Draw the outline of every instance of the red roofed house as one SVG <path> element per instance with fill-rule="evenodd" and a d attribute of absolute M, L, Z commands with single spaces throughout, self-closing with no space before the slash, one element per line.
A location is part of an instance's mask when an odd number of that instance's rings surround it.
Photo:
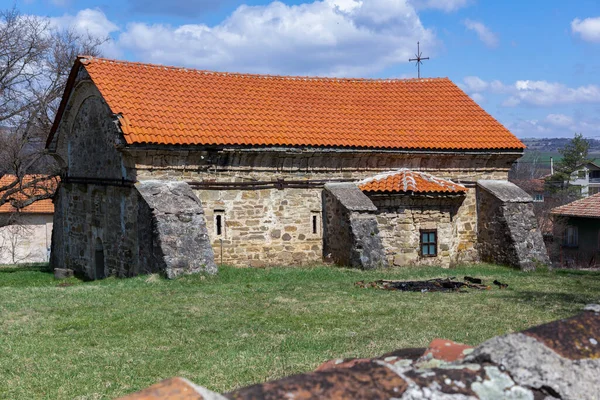
<path fill-rule="evenodd" d="M 341 262 L 331 251 L 331 231 L 323 196 L 325 183 L 354 183 L 376 205 L 379 223 L 371 233 L 382 238 L 387 265 L 433 264 L 447 265 L 478 260 L 477 239 L 476 181 L 487 179 L 506 181 L 510 165 L 523 154 L 524 145 L 448 79 L 364 79 L 274 76 L 203 71 L 79 56 L 73 68 L 47 147 L 64 166 L 64 175 L 56 204 L 53 262 L 95 278 L 111 274 L 126 276 L 160 270 L 171 276 L 190 271 L 215 270 L 213 262 L 243 266 L 310 264 L 330 258 Z"/>
<path fill-rule="evenodd" d="M 551 252 L 552 260 L 560 266 L 573 267 L 594 267 L 600 264 L 600 194 L 595 194 L 552 209 L 551 213 L 554 221 L 554 241 L 556 245 Z"/>
<path fill-rule="evenodd" d="M 14 208 L 13 203 L 44 194 L 53 195 L 57 183 L 55 179 L 43 180 L 37 184 L 33 181 L 41 177 L 37 175 L 28 175 L 19 180 L 14 175 L 5 175 L 0 178 L 0 197 L 4 202 L 0 207 L 0 264 L 11 264 L 47 262 L 50 250 L 54 208 L 51 198 L 40 199 L 22 208 Z"/>

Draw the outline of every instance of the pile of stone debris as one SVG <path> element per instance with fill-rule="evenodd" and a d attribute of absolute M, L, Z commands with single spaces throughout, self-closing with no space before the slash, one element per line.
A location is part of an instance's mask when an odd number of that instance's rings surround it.
<path fill-rule="evenodd" d="M 426 292 L 463 292 L 467 289 L 490 290 L 491 286 L 484 284 L 482 279 L 465 276 L 463 281 L 456 280 L 456 277 L 429 279 L 430 280 L 412 281 L 384 280 L 379 280 L 365 283 L 364 281 L 355 282 L 355 286 L 363 288 L 376 288 L 386 290 L 408 291 L 425 293 Z M 501 289 L 506 289 L 508 285 L 495 280 L 492 282 Z"/>

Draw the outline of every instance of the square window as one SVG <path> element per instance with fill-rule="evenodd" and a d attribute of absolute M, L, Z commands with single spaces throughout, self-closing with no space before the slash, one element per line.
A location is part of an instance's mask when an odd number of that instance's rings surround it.
<path fill-rule="evenodd" d="M 437 256 L 437 230 L 421 230 L 421 255 L 425 257 L 433 257 Z"/>

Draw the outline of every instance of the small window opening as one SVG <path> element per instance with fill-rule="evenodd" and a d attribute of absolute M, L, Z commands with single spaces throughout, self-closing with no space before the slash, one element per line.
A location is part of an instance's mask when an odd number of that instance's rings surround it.
<path fill-rule="evenodd" d="M 216 232 L 217 236 L 221 236 L 222 234 L 222 230 L 223 226 L 222 225 L 223 216 L 221 215 L 216 215 L 216 222 L 215 220 Z"/>
<path fill-rule="evenodd" d="M 420 232 L 421 236 L 421 255 L 425 257 L 437 257 L 437 230 L 423 230 Z"/>
<path fill-rule="evenodd" d="M 95 245 L 95 253 L 94 258 L 95 264 L 94 279 L 105 279 L 105 264 L 104 249 L 102 241 L 99 237 L 98 239 L 97 237 Z"/>
<path fill-rule="evenodd" d="M 577 247 L 578 245 L 578 227 L 576 226 L 567 226 L 564 239 L 564 245 L 568 247 Z"/>
<path fill-rule="evenodd" d="M 318 220 L 316 215 L 313 215 L 312 218 L 312 232 L 313 234 L 317 234 L 318 233 L 318 229 L 317 224 Z"/>

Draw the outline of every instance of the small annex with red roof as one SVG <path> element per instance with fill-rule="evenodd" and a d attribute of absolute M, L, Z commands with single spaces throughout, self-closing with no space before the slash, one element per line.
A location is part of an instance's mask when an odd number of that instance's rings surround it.
<path fill-rule="evenodd" d="M 57 239 L 56 264 L 69 265 L 90 277 L 96 276 L 96 247 L 103 252 L 103 274 L 131 275 L 143 270 L 143 239 L 139 184 L 147 181 L 186 182 L 202 203 L 207 236 L 219 262 L 242 266 L 308 264 L 328 259 L 327 212 L 322 202 L 325 183 L 352 183 L 376 204 L 378 212 L 397 215 L 379 229 L 383 236 L 393 231 L 403 246 L 386 255 L 387 264 L 450 264 L 478 260 L 474 185 L 480 179 L 506 179 L 511 163 L 522 155 L 524 144 L 447 78 L 402 79 L 373 79 L 262 75 L 198 70 L 81 56 L 75 62 L 54 124 L 47 140 L 47 148 L 64 166 L 65 180 L 58 197 L 68 214 L 56 216 L 62 233 L 55 237 L 71 237 L 70 247 Z M 84 232 L 74 241 L 72 231 L 74 224 Z M 423 253 L 425 233 L 428 253 Z M 436 219 L 444 226 L 438 230 Z M 86 217 L 92 224 L 85 228 Z"/>

